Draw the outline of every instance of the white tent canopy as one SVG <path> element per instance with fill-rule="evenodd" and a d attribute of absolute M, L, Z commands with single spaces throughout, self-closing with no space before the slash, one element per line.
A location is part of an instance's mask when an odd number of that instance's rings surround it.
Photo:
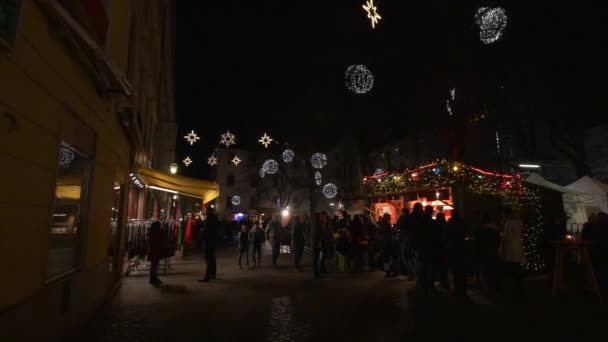
<path fill-rule="evenodd" d="M 562 198 L 565 212 L 568 216 L 567 226 L 568 230 L 580 230 L 591 214 L 600 211 L 607 211 L 608 207 L 608 200 L 606 192 L 596 191 L 590 191 L 593 185 L 599 182 L 588 177 L 584 177 L 578 181 L 565 187 L 559 185 L 551 182 L 536 173 L 533 173 L 524 180 L 527 182 L 533 184 L 562 193 Z M 576 186 L 572 186 L 585 178 L 590 178 Z M 599 183 L 607 188 L 608 185 L 601 183 Z"/>
<path fill-rule="evenodd" d="M 586 218 L 593 213 L 596 213 L 600 211 L 608 212 L 608 185 L 601 182 L 588 176 L 585 176 L 565 187 L 571 190 L 575 191 L 584 192 L 593 195 L 596 201 L 587 205 L 585 209 L 586 213 Z"/>

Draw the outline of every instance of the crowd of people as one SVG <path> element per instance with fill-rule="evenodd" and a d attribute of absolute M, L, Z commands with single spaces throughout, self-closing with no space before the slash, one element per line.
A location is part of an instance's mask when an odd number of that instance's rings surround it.
<path fill-rule="evenodd" d="M 509 207 L 505 207 L 500 222 L 494 222 L 489 215 L 484 213 L 477 224 L 468 224 L 457 210 L 451 210 L 449 221 L 443 212 L 436 212 L 432 206 L 423 207 L 421 203 L 416 203 L 410 213 L 406 208 L 393 225 L 390 214 L 385 214 L 376 221 L 368 215 L 349 215 L 345 210 L 333 218 L 326 212 L 316 213 L 313 218 L 293 215 L 284 226 L 279 215 L 274 215 L 263 221 L 245 220 L 241 222 L 238 237 L 238 267 L 252 269 L 261 266 L 263 245 L 267 243 L 271 250 L 271 266 L 278 269 L 281 247 L 286 244 L 291 245 L 290 264 L 302 273 L 301 261 L 307 244 L 312 252 L 314 278 L 321 278 L 330 272 L 359 272 L 365 270 L 382 270 L 387 278 L 402 276 L 413 282 L 428 295 L 439 288 L 458 296 L 466 296 L 467 278 L 472 276 L 483 291 L 491 290 L 502 291 L 506 281 L 510 279 L 512 294 L 522 294 L 522 265 L 525 260 L 523 241 L 524 226 L 518 214 Z M 592 242 L 591 255 L 602 285 L 606 286 L 606 246 L 608 230 L 608 214 L 601 213 L 591 216 L 582 233 L 582 239 Z M 216 278 L 215 248 L 222 234 L 220 220 L 210 208 L 204 223 L 199 231 L 207 266 L 205 276 L 198 281 L 207 282 Z M 150 284 L 160 284 L 156 271 L 151 273 Z M 157 236 L 156 227 L 151 227 L 150 237 Z M 151 255 L 155 255 L 153 242 Z M 153 269 L 159 264 L 153 262 Z"/>

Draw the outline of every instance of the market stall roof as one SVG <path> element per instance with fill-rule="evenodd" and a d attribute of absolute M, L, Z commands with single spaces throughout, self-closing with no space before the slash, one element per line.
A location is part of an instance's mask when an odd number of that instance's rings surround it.
<path fill-rule="evenodd" d="M 587 176 L 585 176 L 565 187 L 571 190 L 589 193 L 602 194 L 608 194 L 608 184 L 605 184 L 597 180 Z"/>
<path fill-rule="evenodd" d="M 584 194 L 589 194 L 583 191 L 579 191 L 558 185 L 547 180 L 538 174 L 536 173 L 532 173 L 525 179 L 525 183 L 526 182 L 556 191 L 563 193 Z"/>
<path fill-rule="evenodd" d="M 136 168 L 136 172 L 141 176 L 147 186 L 151 188 L 202 199 L 203 204 L 207 203 L 219 197 L 220 191 L 219 185 L 215 182 L 202 180 L 180 176 L 164 173 L 160 171 L 140 166 Z"/>

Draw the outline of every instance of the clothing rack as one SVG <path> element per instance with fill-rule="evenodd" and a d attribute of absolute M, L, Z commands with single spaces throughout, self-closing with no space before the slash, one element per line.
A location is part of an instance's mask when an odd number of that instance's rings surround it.
<path fill-rule="evenodd" d="M 128 276 L 131 270 L 138 270 L 142 260 L 145 260 L 148 248 L 147 231 L 154 220 L 146 220 L 130 219 L 127 223 L 127 236 L 126 247 L 128 259 L 129 261 L 127 273 Z"/>

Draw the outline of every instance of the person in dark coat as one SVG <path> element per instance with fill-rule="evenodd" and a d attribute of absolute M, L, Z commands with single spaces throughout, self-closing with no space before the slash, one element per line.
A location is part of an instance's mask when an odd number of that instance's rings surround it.
<path fill-rule="evenodd" d="M 322 278 L 322 276 L 319 269 L 320 267 L 321 243 L 321 213 L 315 213 L 312 223 L 311 232 L 311 237 L 310 237 L 313 259 L 313 274 L 314 278 Z"/>
<path fill-rule="evenodd" d="M 278 215 L 273 215 L 271 220 L 268 224 L 266 230 L 266 234 L 267 238 L 271 241 L 272 249 L 272 267 L 277 269 L 277 261 L 280 254 L 282 226 L 279 220 Z"/>
<path fill-rule="evenodd" d="M 163 256 L 164 247 L 166 239 L 166 234 L 163 234 L 163 232 L 160 221 L 154 221 L 151 225 L 148 231 L 148 238 L 149 244 L 148 253 L 148 260 L 151 262 L 149 284 L 157 286 L 163 283 L 158 277 L 158 271 L 160 260 Z"/>
<path fill-rule="evenodd" d="M 332 260 L 333 254 L 334 242 L 332 229 L 329 215 L 324 211 L 320 214 L 320 226 L 321 242 L 320 240 L 321 248 L 320 271 L 321 274 L 327 274 L 326 266 L 328 261 Z"/>
<path fill-rule="evenodd" d="M 203 247 L 205 260 L 207 266 L 205 274 L 203 278 L 198 280 L 200 282 L 208 282 L 212 279 L 216 279 L 216 275 L 217 271 L 215 250 L 217 245 L 218 233 L 220 223 L 217 216 L 212 208 L 207 208 L 207 217 L 204 223 L 202 234 Z"/>
<path fill-rule="evenodd" d="M 452 217 L 448 224 L 447 231 L 447 246 L 449 257 L 449 266 L 453 275 L 454 287 L 454 294 L 457 296 L 466 296 L 466 278 L 465 255 L 466 246 L 465 242 L 467 231 L 467 227 L 458 210 L 452 210 Z"/>
<path fill-rule="evenodd" d="M 432 206 L 426 206 L 424 213 L 423 226 L 419 235 L 420 241 L 419 246 L 421 266 L 421 275 L 420 284 L 427 295 L 431 291 L 435 290 L 434 286 L 435 276 L 437 272 L 439 261 L 441 246 L 441 235 L 440 228 L 433 218 L 433 212 L 434 210 Z"/>
<path fill-rule="evenodd" d="M 380 223 L 380 250 L 382 258 L 385 274 L 386 277 L 393 277 L 394 275 L 391 269 L 391 263 L 393 256 L 394 251 L 394 247 L 393 232 L 390 223 L 391 218 L 390 214 L 384 214 Z"/>
<path fill-rule="evenodd" d="M 260 227 L 260 222 L 256 222 L 253 227 L 253 228 L 250 232 L 250 241 L 252 242 L 253 250 L 252 255 L 253 253 L 253 267 L 260 266 L 261 261 L 262 245 L 264 241 L 264 234 L 265 236 L 264 230 Z"/>
<path fill-rule="evenodd" d="M 249 268 L 249 246 L 250 244 L 248 228 L 245 222 L 241 226 L 241 231 L 239 234 L 239 247 L 238 245 L 239 253 L 239 258 L 238 265 L 239 263 L 239 268 L 242 268 L 242 258 L 244 254 L 246 258 L 246 264 Z"/>
<path fill-rule="evenodd" d="M 304 234 L 304 226 L 300 217 L 301 216 L 295 216 L 292 223 L 291 232 L 291 244 L 294 251 L 294 257 L 295 267 L 302 273 L 301 262 L 301 258 L 303 254 L 304 250 L 305 241 Z"/>

